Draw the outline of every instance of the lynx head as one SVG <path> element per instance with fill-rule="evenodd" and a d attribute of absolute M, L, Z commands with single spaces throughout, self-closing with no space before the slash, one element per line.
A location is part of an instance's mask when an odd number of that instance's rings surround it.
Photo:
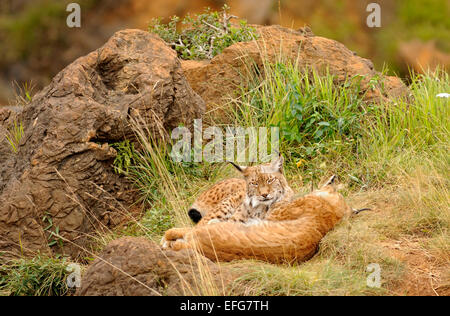
<path fill-rule="evenodd" d="M 352 210 L 347 204 L 343 196 L 338 191 L 339 186 L 336 183 L 337 176 L 333 175 L 318 189 L 313 191 L 311 194 L 322 198 L 328 201 L 333 207 L 341 209 L 346 212 Z"/>
<path fill-rule="evenodd" d="M 252 166 L 239 166 L 233 163 L 232 164 L 242 173 L 247 184 L 247 201 L 251 207 L 255 208 L 261 205 L 269 206 L 276 202 L 281 200 L 288 194 L 292 194 L 292 190 L 288 185 L 286 179 L 283 174 L 283 163 L 284 159 L 281 155 L 278 159 L 270 163 Z"/>

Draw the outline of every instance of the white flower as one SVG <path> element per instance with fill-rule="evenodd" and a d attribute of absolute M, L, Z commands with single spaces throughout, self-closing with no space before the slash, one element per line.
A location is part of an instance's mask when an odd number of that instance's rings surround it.
<path fill-rule="evenodd" d="M 449 98 L 450 96 L 450 94 L 448 93 L 440 93 L 436 95 L 436 97 L 441 98 Z"/>

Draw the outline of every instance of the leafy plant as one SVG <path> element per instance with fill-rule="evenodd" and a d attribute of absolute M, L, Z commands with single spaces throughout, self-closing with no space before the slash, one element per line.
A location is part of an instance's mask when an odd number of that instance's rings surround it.
<path fill-rule="evenodd" d="M 311 86 L 307 73 L 298 83 L 292 82 L 286 86 L 287 97 L 285 101 L 289 102 L 289 106 L 283 114 L 283 119 L 279 123 L 284 138 L 288 141 L 295 141 L 299 143 L 308 143 L 315 144 L 339 137 L 350 139 L 358 135 L 359 122 L 362 112 L 362 102 L 359 96 L 359 85 L 354 85 L 347 83 L 342 87 L 333 87 L 333 77 L 329 75 L 328 80 L 317 77 L 313 79 L 314 83 L 321 83 L 322 85 Z M 347 89 L 356 90 L 349 94 Z"/>
<path fill-rule="evenodd" d="M 153 19 L 149 27 L 149 31 L 158 35 L 176 51 L 181 59 L 210 59 L 222 52 L 223 49 L 237 42 L 244 42 L 253 40 L 257 37 L 256 30 L 252 27 L 248 26 L 245 20 L 239 20 L 239 27 L 232 26 L 230 20 L 237 17 L 228 14 L 229 7 L 224 5 L 222 12 L 212 11 L 208 7 L 203 14 L 191 16 L 187 15 L 180 23 L 184 26 L 180 32 L 177 29 L 180 18 L 176 16 L 172 17 L 170 22 L 166 24 L 162 24 L 161 19 Z"/>
<path fill-rule="evenodd" d="M 149 210 L 141 221 L 142 225 L 147 228 L 147 232 L 149 232 L 153 235 L 160 236 L 164 235 L 165 231 L 166 231 L 174 226 L 174 220 L 173 215 L 168 212 L 168 210 L 162 209 L 154 208 Z"/>
<path fill-rule="evenodd" d="M 45 223 L 48 225 L 42 230 L 49 233 L 48 242 L 48 246 L 51 247 L 58 244 L 60 248 L 63 248 L 63 240 L 59 237 L 59 226 L 55 226 L 55 228 L 53 232 L 52 229 L 54 227 L 53 220 L 50 214 L 46 212 L 43 217 L 42 219 L 43 223 Z"/>
<path fill-rule="evenodd" d="M 118 174 L 128 174 L 130 166 L 133 164 L 135 157 L 135 153 L 134 144 L 127 140 L 123 140 L 125 141 L 114 143 L 111 146 L 117 151 L 117 155 L 113 163 L 114 167 L 114 171 Z"/>

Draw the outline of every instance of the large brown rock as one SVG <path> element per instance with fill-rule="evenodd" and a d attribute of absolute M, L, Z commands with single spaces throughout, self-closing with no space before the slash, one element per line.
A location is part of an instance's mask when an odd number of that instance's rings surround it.
<path fill-rule="evenodd" d="M 108 296 L 177 295 L 228 294 L 229 288 L 233 278 L 231 273 L 207 259 L 187 250 L 177 252 L 169 250 L 163 250 L 156 244 L 145 238 L 131 237 L 124 237 L 109 243 L 99 256 L 89 267 L 82 277 L 81 285 L 76 294 L 80 296 Z"/>
<path fill-rule="evenodd" d="M 6 108 L 0 110 L 0 128 L 3 132 L 0 137 L 0 253 L 33 255 L 37 252 L 50 252 L 49 242 L 60 239 L 50 234 L 57 233 L 63 237 L 56 245 L 52 245 L 53 251 L 62 252 L 75 257 L 80 254 L 80 247 L 87 247 L 89 238 L 98 230 L 103 231 L 119 223 L 127 217 L 123 210 L 139 213 L 139 208 L 134 204 L 137 200 L 137 194 L 131 185 L 123 177 L 113 173 L 112 163 L 117 152 L 109 145 L 135 135 L 129 123 L 130 117 L 141 116 L 156 137 L 181 124 L 189 126 L 194 118 L 200 117 L 204 110 L 204 102 L 190 87 L 185 78 L 175 52 L 156 36 L 140 30 L 125 30 L 116 33 L 103 47 L 75 61 L 55 76 L 51 83 L 35 96 L 32 103 L 19 110 Z M 10 129 L 14 121 L 22 123 L 24 131 L 17 153 L 13 153 L 5 138 L 5 131 Z"/>
<path fill-rule="evenodd" d="M 399 78 L 390 76 L 383 76 L 374 69 L 373 63 L 369 60 L 358 56 L 340 43 L 334 40 L 316 36 L 307 28 L 301 29 L 297 31 L 275 25 L 273 26 L 257 26 L 257 31 L 260 36 L 257 41 L 237 43 L 223 50 L 223 52 L 209 61 L 182 61 L 183 70 L 191 86 L 205 101 L 207 105 L 207 112 L 214 112 L 214 116 L 220 115 L 227 98 L 242 84 L 242 75 L 248 71 L 250 65 L 254 64 L 260 72 L 264 71 L 263 60 L 273 63 L 282 58 L 293 60 L 298 60 L 298 65 L 301 70 L 312 68 L 324 73 L 328 67 L 330 75 L 335 76 L 337 83 L 342 83 L 348 78 L 358 75 L 365 76 L 361 83 L 362 92 L 366 92 L 366 99 L 372 99 L 405 95 L 409 90 Z M 383 81 L 373 90 L 370 84 L 370 79 L 378 75 Z"/>

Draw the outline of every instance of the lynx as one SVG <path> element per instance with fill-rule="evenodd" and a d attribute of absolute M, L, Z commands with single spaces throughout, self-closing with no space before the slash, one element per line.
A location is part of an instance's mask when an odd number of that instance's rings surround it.
<path fill-rule="evenodd" d="M 307 260 L 315 254 L 320 241 L 341 219 L 345 214 L 351 214 L 352 210 L 347 204 L 342 196 L 335 188 L 335 176 L 332 176 L 322 187 L 305 196 L 292 201 L 283 201 L 273 206 L 264 218 L 254 225 L 248 225 L 238 222 L 221 222 L 208 225 L 195 226 L 194 228 L 175 228 L 167 231 L 163 240 L 163 248 L 178 250 L 189 248 L 196 250 L 212 260 L 227 261 L 238 259 L 257 259 L 275 263 L 284 262 L 303 261 Z"/>
<path fill-rule="evenodd" d="M 271 207 L 283 201 L 287 201 L 291 199 L 293 195 L 293 191 L 289 186 L 283 174 L 283 157 L 281 156 L 271 163 L 245 167 L 232 163 L 235 168 L 244 175 L 244 179 L 229 179 L 218 183 L 202 194 L 199 197 L 193 204 L 188 213 L 191 218 L 194 222 L 199 222 L 199 225 L 216 223 L 223 221 L 233 221 L 251 224 L 253 220 L 263 219 Z"/>

